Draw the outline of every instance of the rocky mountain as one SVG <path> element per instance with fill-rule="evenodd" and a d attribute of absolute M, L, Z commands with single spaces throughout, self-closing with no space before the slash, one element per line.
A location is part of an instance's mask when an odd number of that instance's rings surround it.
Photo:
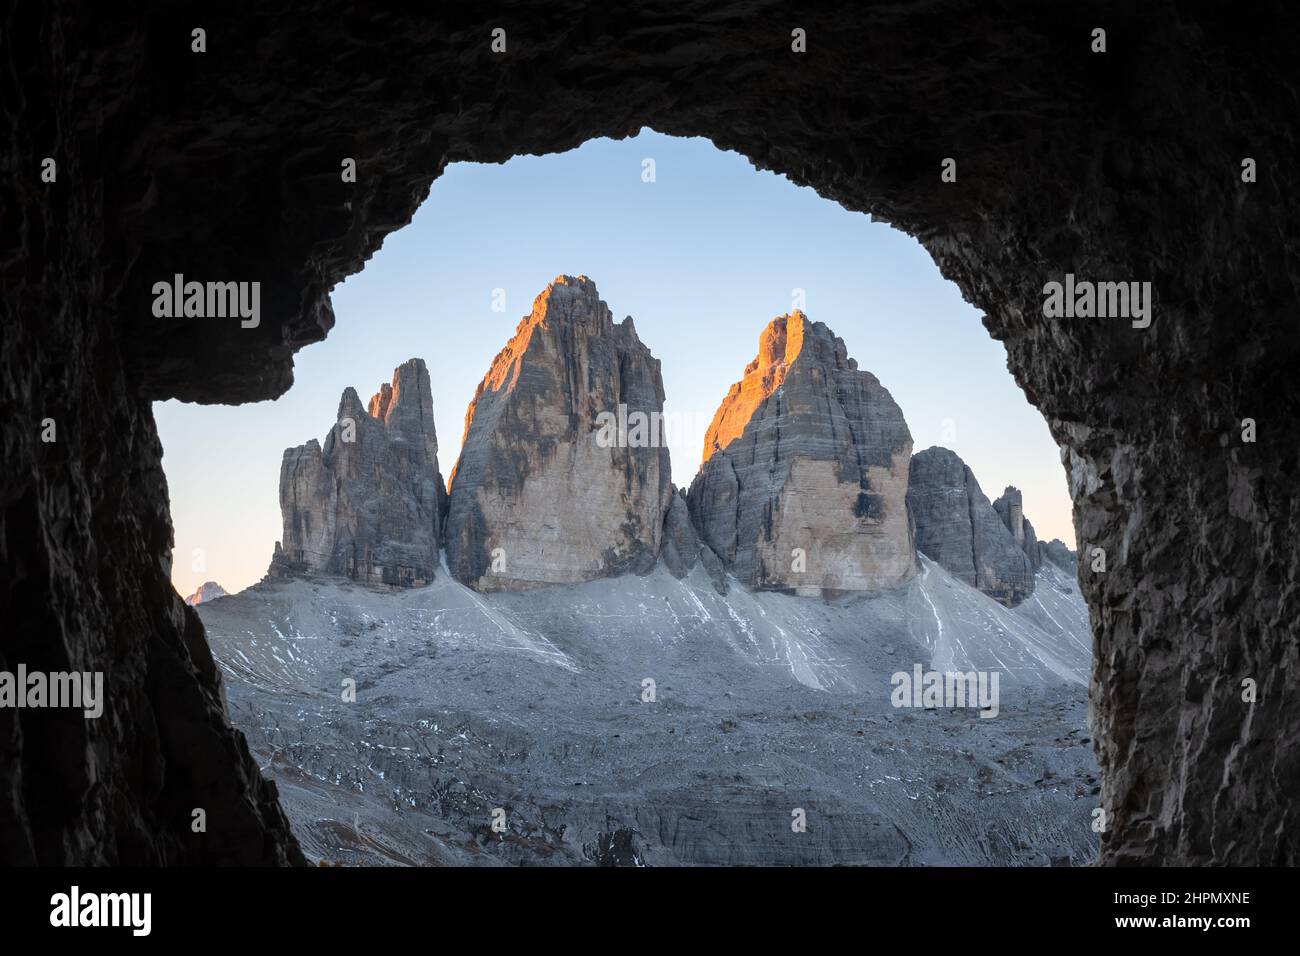
<path fill-rule="evenodd" d="M 674 488 L 669 507 L 665 517 L 663 538 L 661 548 L 661 557 L 668 570 L 679 579 L 686 577 L 698 564 L 702 566 L 718 593 L 724 595 L 728 592 L 727 575 L 721 561 L 708 545 L 701 542 L 690 517 L 686 496 L 682 490 Z"/>
<path fill-rule="evenodd" d="M 902 865 L 1087 863 L 1095 854 L 1096 772 L 1084 727 L 1091 644 L 1072 554 L 1060 541 L 1040 545 L 1015 487 L 991 504 L 960 457 L 939 447 L 916 454 L 901 410 L 875 376 L 859 368 L 833 331 L 795 311 L 763 329 L 757 354 L 717 410 L 706 436 L 705 460 L 688 493 L 670 484 L 660 368 L 628 318 L 617 324 L 589 278 L 561 276 L 547 286 L 490 367 L 467 411 L 463 447 L 445 492 L 438 468 L 429 374 L 420 359 L 402 365 L 365 408 L 348 388 L 327 439 L 285 451 L 280 490 L 285 535 L 264 582 L 201 610 L 234 719 L 275 784 L 304 850 L 313 861 L 385 864 L 857 864 Z M 924 671 L 998 680 L 990 710 L 896 701 L 893 686 Z M 791 830 L 792 807 L 810 817 L 807 832 Z M 356 699 L 338 696 L 351 679 Z"/>
<path fill-rule="evenodd" d="M 186 604 L 194 606 L 226 596 L 227 592 L 216 582 L 210 581 L 204 583 L 191 595 L 184 598 Z"/>
<path fill-rule="evenodd" d="M 1022 493 L 1015 487 L 1009 486 L 1004 489 L 1004 494 L 993 502 L 993 507 L 1012 536 L 1013 540 L 1025 553 L 1030 563 L 1031 570 L 1036 572 L 1042 563 L 1040 545 L 1032 524 L 1024 514 Z"/>
<path fill-rule="evenodd" d="M 638 337 L 630 315 L 617 325 L 590 278 L 560 275 L 535 299 L 532 310 L 491 364 L 467 411 L 462 451 L 451 477 L 446 542 L 448 568 L 458 580 L 484 591 L 580 582 L 629 572 L 648 573 L 656 563 L 671 492 L 669 453 L 662 434 L 663 386 L 659 363 Z"/>
<path fill-rule="evenodd" d="M 1009 607 L 1017 606 L 1034 591 L 1034 569 L 1028 554 L 983 492 L 970 468 L 952 450 L 934 446 L 912 457 L 907 498 L 914 520 L 917 550 L 944 567 L 953 577 L 975 587 Z M 1009 495 L 1000 500 L 1009 517 L 1014 513 L 1024 522 L 1018 491 L 1013 498 Z"/>
<path fill-rule="evenodd" d="M 414 358 L 395 369 L 391 384 L 383 384 L 365 408 L 351 386 L 343 392 L 336 418 L 323 447 L 314 440 L 283 453 L 279 488 L 284 532 L 272 561 L 272 573 L 323 572 L 373 584 L 416 586 L 433 581 L 437 567 L 446 494 L 439 469 L 429 373 L 423 359 Z"/>
<path fill-rule="evenodd" d="M 831 595 L 896 587 L 915 575 L 917 567 L 906 499 L 912 440 L 902 412 L 874 375 L 858 368 L 842 341 L 823 323 L 811 323 L 801 311 L 773 319 L 760 335 L 758 354 L 726 395 L 705 436 L 704 462 L 687 495 L 690 515 L 702 541 L 716 554 L 729 574 L 748 587 L 789 590 L 804 595 Z"/>
<path fill-rule="evenodd" d="M 720 404 L 706 434 L 703 464 L 688 493 L 672 487 L 662 418 L 664 393 L 659 363 L 640 340 L 630 317 L 617 324 L 590 278 L 559 276 L 543 290 L 484 376 L 466 413 L 464 443 L 446 490 L 439 470 L 429 371 L 420 358 L 403 363 L 364 408 L 353 388 L 346 389 L 323 447 L 315 441 L 285 451 L 279 484 L 284 530 L 270 568 L 277 576 L 328 574 L 377 585 L 408 587 L 430 583 L 443 556 L 454 578 L 478 591 L 514 591 L 650 572 L 659 563 L 680 580 L 699 568 L 720 596 L 733 585 L 831 598 L 888 591 L 913 578 L 922 553 L 965 582 L 1011 607 L 1027 599 L 1044 560 L 1070 573 L 1075 557 L 1063 543 L 1040 544 L 1014 486 L 990 504 L 969 468 L 951 451 L 935 447 L 911 456 L 912 438 L 902 412 L 875 376 L 857 367 L 839 336 L 798 311 L 773 319 L 760 334 L 757 355 Z"/>
<path fill-rule="evenodd" d="M 1058 538 L 1040 545 L 1040 552 L 1044 562 L 1049 562 L 1073 576 L 1077 575 L 1078 570 L 1077 561 L 1077 554 Z"/>

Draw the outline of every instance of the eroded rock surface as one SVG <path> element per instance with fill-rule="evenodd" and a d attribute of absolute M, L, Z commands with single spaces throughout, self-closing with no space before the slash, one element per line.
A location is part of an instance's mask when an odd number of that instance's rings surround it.
<path fill-rule="evenodd" d="M 750 587 L 784 589 L 811 595 L 886 589 L 904 583 L 917 572 L 906 501 L 911 435 L 900 409 L 874 375 L 858 368 L 843 343 L 824 323 L 811 323 L 801 311 L 774 319 L 761 333 L 758 354 L 727 394 L 706 433 L 704 460 L 688 495 L 691 515 L 702 539 L 736 578 Z"/>
<path fill-rule="evenodd" d="M 1000 497 L 993 502 L 993 507 L 1010 533 L 1016 545 L 1024 551 L 1029 561 L 1031 570 L 1035 572 L 1041 567 L 1042 559 L 1040 544 L 1032 524 L 1024 514 L 1023 496 L 1020 490 L 1012 486 L 1007 486 Z"/>
<path fill-rule="evenodd" d="M 725 570 L 720 560 L 709 546 L 700 541 L 691 520 L 685 492 L 674 488 L 665 518 L 663 539 L 661 543 L 661 556 L 670 573 L 680 579 L 685 577 L 698 563 L 702 564 L 718 592 L 725 595 L 728 589 Z"/>
<path fill-rule="evenodd" d="M 652 573 L 528 591 L 477 594 L 443 575 L 429 587 L 385 593 L 340 582 L 272 579 L 200 610 L 227 682 L 231 713 L 273 779 L 309 859 L 361 864 L 568 865 L 644 862 L 649 865 L 1047 865 L 1051 857 L 1086 865 L 1095 855 L 1096 769 L 1085 726 L 1089 644 L 1086 613 L 1076 587 L 1062 595 L 1044 581 L 1048 614 L 1031 602 L 1010 612 L 925 560 L 922 572 L 897 590 L 831 602 L 736 587 L 721 597 L 699 567 L 680 580 L 659 567 Z M 895 708 L 891 701 L 894 674 L 917 663 L 936 669 L 1001 671 L 998 718 L 980 719 L 974 709 Z M 340 701 L 337 686 L 347 676 L 361 689 L 355 704 Z M 808 832 L 791 832 L 792 807 L 808 810 Z M 497 806 L 509 814 L 505 838 L 488 827 Z M 607 854 L 622 842 L 610 831 L 634 831 L 628 853 Z M 655 679 L 655 700 L 643 699 L 647 676 Z"/>
<path fill-rule="evenodd" d="M 590 278 L 559 276 L 541 293 L 480 384 L 467 412 L 462 452 L 451 477 L 446 539 L 448 566 L 459 581 L 482 590 L 521 589 L 546 584 L 574 583 L 624 573 L 650 572 L 657 560 L 671 489 L 669 454 L 662 431 L 663 387 L 659 363 L 638 337 L 630 316 L 617 325 Z"/>
<path fill-rule="evenodd" d="M 385 383 L 364 408 L 353 388 L 344 390 L 335 423 L 322 446 L 314 440 L 285 452 L 280 475 L 280 498 L 284 529 L 271 564 L 273 572 L 313 571 L 345 576 L 371 584 L 418 586 L 433 580 L 439 561 L 439 547 L 446 494 L 439 469 L 429 373 L 423 359 L 412 359 L 395 369 L 391 385 Z"/>
<path fill-rule="evenodd" d="M 209 581 L 204 583 L 191 595 L 184 599 L 187 605 L 194 606 L 228 595 L 218 582 Z"/>
<path fill-rule="evenodd" d="M 1021 603 L 1034 589 L 1034 572 L 1026 553 L 1017 543 L 997 512 L 983 493 L 971 469 L 953 451 L 935 446 L 912 457 L 907 499 L 914 519 L 917 549 L 949 571 L 953 576 L 1011 607 Z"/>
<path fill-rule="evenodd" d="M 1077 575 L 1077 554 L 1058 538 L 1051 541 L 1043 543 L 1041 547 L 1041 552 L 1044 560 L 1073 575 Z"/>

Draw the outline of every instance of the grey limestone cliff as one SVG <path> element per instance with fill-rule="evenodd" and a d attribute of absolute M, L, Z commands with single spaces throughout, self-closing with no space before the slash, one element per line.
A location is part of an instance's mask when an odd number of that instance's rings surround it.
<path fill-rule="evenodd" d="M 639 339 L 630 316 L 617 325 L 590 278 L 560 276 L 543 291 L 484 377 L 468 410 L 461 454 L 451 477 L 446 540 L 448 566 L 457 580 L 481 590 L 518 590 L 546 584 L 575 583 L 628 572 L 647 573 L 656 564 L 671 489 L 669 455 L 662 432 L 663 388 L 659 362 Z"/>
<path fill-rule="evenodd" d="M 314 440 L 285 452 L 280 476 L 280 498 L 284 528 L 272 562 L 272 572 L 312 571 L 345 576 L 371 584 L 414 586 L 432 581 L 439 562 L 439 546 L 446 496 L 439 469 L 429 373 L 422 359 L 412 359 L 395 370 L 391 385 L 385 383 L 364 408 L 355 390 L 349 387 L 341 398 L 336 421 L 322 446 Z"/>
<path fill-rule="evenodd" d="M 1016 606 L 1033 592 L 1034 572 L 1027 554 L 1016 542 L 1001 517 L 983 493 L 971 469 L 952 450 L 934 446 L 915 455 L 911 461 L 907 499 L 915 524 L 917 550 L 947 569 L 956 578 L 975 587 L 1007 606 Z"/>
<path fill-rule="evenodd" d="M 707 433 L 703 464 L 688 494 L 689 511 L 700 536 L 732 575 L 747 586 L 825 595 L 893 588 L 913 577 L 917 566 L 906 504 L 911 435 L 899 407 L 873 374 L 859 369 L 842 342 L 824 323 L 812 323 L 799 311 L 774 319 L 761 333 L 758 354 L 725 397 Z"/>

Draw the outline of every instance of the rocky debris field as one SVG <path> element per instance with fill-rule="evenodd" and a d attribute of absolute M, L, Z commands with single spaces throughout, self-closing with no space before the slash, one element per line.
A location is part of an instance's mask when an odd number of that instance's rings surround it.
<path fill-rule="evenodd" d="M 229 713 L 279 794 L 305 855 L 315 862 L 369 865 L 623 864 L 1081 865 L 1096 857 L 1092 818 L 1100 782 L 1085 724 L 1089 647 L 1086 610 L 1069 575 L 1045 563 L 1031 599 L 1010 610 L 921 557 L 919 574 L 905 586 L 879 595 L 833 602 L 733 587 L 722 597 L 701 565 L 679 581 L 665 570 L 520 593 L 478 594 L 440 573 L 429 587 L 378 591 L 337 577 L 274 579 L 198 607 L 224 678 Z M 999 714 L 987 719 L 976 710 L 892 707 L 890 676 L 916 666 L 999 671 Z"/>

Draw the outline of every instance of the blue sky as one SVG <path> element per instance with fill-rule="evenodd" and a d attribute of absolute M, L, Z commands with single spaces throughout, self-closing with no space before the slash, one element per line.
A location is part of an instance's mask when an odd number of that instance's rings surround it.
<path fill-rule="evenodd" d="M 668 421 L 679 426 L 669 437 L 675 483 L 687 487 L 699 463 L 704 429 L 728 389 L 757 351 L 758 334 L 770 319 L 792 309 L 794 290 L 804 289 L 806 313 L 841 336 L 860 367 L 874 372 L 902 408 L 918 450 L 940 443 L 965 458 L 991 500 L 1011 483 L 1024 491 L 1025 510 L 1041 537 L 1075 543 L 1065 475 L 1048 428 L 1006 370 L 1006 353 L 914 239 L 859 213 L 853 213 L 702 139 L 675 139 L 648 130 L 626 141 L 594 140 L 566 154 L 516 157 L 503 165 L 456 164 L 445 170 L 410 225 L 391 236 L 363 270 L 333 290 L 337 324 L 326 340 L 296 354 L 294 387 L 278 400 L 235 407 L 157 403 L 176 536 L 173 581 L 184 595 L 208 579 L 236 591 L 261 579 L 281 530 L 277 480 L 283 450 L 329 431 L 342 390 L 351 384 L 365 402 L 405 359 L 420 356 L 430 365 L 442 473 L 449 474 L 461 442 L 466 406 L 490 363 L 547 282 L 559 274 L 586 274 L 594 280 L 617 321 L 631 314 L 640 336 L 662 363 Z M 505 291 L 505 312 L 491 309 L 496 289 Z M 645 159 L 654 159 L 654 182 L 643 181 Z"/>

